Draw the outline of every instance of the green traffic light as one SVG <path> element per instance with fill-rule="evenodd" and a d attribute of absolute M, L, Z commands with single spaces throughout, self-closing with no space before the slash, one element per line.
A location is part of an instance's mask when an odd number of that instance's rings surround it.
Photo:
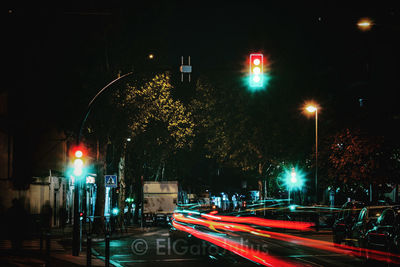
<path fill-rule="evenodd" d="M 285 186 L 287 188 L 291 190 L 297 190 L 301 189 L 304 185 L 305 181 L 305 173 L 296 167 L 292 167 L 290 168 L 284 168 L 283 172 L 280 178 Z"/>
<path fill-rule="evenodd" d="M 119 214 L 119 209 L 116 207 L 112 209 L 112 214 L 115 216 Z"/>

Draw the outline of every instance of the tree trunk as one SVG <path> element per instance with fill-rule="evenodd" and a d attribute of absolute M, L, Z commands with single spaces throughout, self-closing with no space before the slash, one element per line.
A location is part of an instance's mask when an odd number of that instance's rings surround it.
<path fill-rule="evenodd" d="M 98 148 L 96 170 L 97 174 L 96 181 L 97 188 L 97 192 L 95 212 L 96 219 L 93 228 L 96 233 L 101 233 L 103 230 L 105 225 L 104 222 L 105 197 L 105 182 L 104 178 L 106 167 L 105 159 L 106 151 L 107 144 L 103 145 L 100 145 L 98 140 Z"/>

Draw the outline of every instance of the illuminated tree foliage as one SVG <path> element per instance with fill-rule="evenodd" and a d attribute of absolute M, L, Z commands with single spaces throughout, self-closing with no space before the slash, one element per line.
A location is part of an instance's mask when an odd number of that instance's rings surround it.
<path fill-rule="evenodd" d="M 384 157 L 383 149 L 383 139 L 380 137 L 371 136 L 364 134 L 359 130 L 345 129 L 332 137 L 328 150 L 327 159 L 328 176 L 338 183 L 355 183 L 368 184 L 382 181 L 384 175 L 382 161 Z"/>
<path fill-rule="evenodd" d="M 190 105 L 193 116 L 196 123 L 195 131 L 197 141 L 202 143 L 207 158 L 216 160 L 219 166 L 238 169 L 245 175 L 255 181 L 267 179 L 269 190 L 277 191 L 279 189 L 277 179 L 283 159 L 287 160 L 288 154 L 284 149 L 287 142 L 282 131 L 278 130 L 281 123 L 269 109 L 260 108 L 256 99 L 240 88 L 233 86 L 228 88 L 224 86 L 218 87 L 201 78 L 196 84 L 196 93 Z"/>
<path fill-rule="evenodd" d="M 200 135 L 204 135 L 204 147 L 207 151 L 206 157 L 215 159 L 221 164 L 240 168 L 244 170 L 248 170 L 256 165 L 250 158 L 257 153 L 255 146 L 251 144 L 249 128 L 249 119 L 245 114 L 245 102 L 239 92 L 228 94 L 223 94 L 225 92 L 216 90 L 213 86 L 204 80 L 198 80 L 196 88 L 196 95 L 192 101 L 191 106 L 196 124 L 196 133 Z"/>
<path fill-rule="evenodd" d="M 162 178 L 167 163 L 176 152 L 181 149 L 191 147 L 194 135 L 194 123 L 191 114 L 181 101 L 174 99 L 171 94 L 172 86 L 170 82 L 170 75 L 167 73 L 156 74 L 152 79 L 142 82 L 138 81 L 119 91 L 116 95 L 115 100 L 119 108 L 125 111 L 128 118 L 128 131 L 134 145 L 135 153 L 142 151 L 141 159 L 143 160 L 148 172 L 146 176 L 151 177 L 156 180 Z"/>

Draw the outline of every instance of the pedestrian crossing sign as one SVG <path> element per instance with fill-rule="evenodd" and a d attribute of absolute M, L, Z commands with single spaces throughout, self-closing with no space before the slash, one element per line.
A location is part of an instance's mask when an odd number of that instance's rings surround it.
<path fill-rule="evenodd" d="M 105 187 L 111 187 L 116 188 L 117 186 L 117 175 L 105 175 Z"/>

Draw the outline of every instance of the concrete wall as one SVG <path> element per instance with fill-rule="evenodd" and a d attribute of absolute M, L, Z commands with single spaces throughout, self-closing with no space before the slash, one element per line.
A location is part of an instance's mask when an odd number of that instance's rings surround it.
<path fill-rule="evenodd" d="M 52 220 L 52 226 L 59 226 L 59 211 L 61 207 L 65 207 L 66 203 L 66 196 L 68 188 L 66 179 L 62 177 L 49 176 L 45 177 L 35 178 L 35 182 L 30 185 L 29 189 L 25 190 L 15 190 L 12 186 L 11 180 L 0 180 L 0 214 L 4 214 L 12 205 L 12 199 L 18 199 L 23 203 L 26 210 L 32 215 L 41 214 L 43 206 L 48 203 L 52 209 L 53 213 Z"/>

